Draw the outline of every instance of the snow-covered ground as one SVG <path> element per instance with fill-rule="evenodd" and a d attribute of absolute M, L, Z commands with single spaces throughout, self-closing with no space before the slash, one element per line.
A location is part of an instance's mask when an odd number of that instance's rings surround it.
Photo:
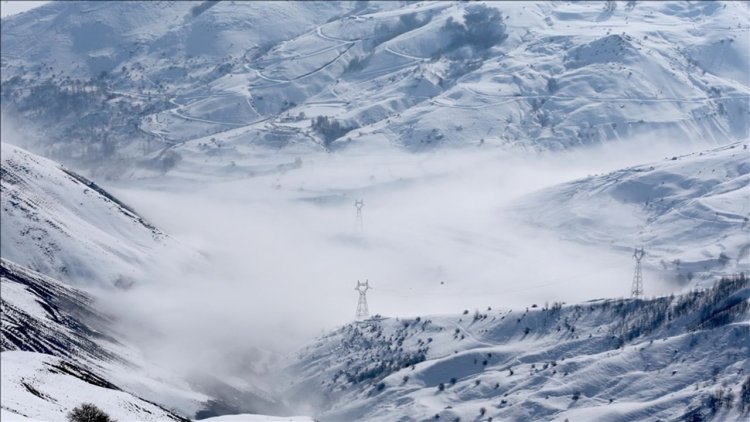
<path fill-rule="evenodd" d="M 79 285 L 128 288 L 137 281 L 144 281 L 156 258 L 166 248 L 179 249 L 178 245 L 124 204 L 109 195 L 95 184 L 59 164 L 7 143 L 2 143 L 1 214 L 3 220 L 1 243 L 3 257 L 18 264 L 68 282 Z"/>
<path fill-rule="evenodd" d="M 178 2 L 165 6 L 157 3 L 52 4 L 3 20 L 3 102 L 9 114 L 64 138 L 44 137 L 33 145 L 66 161 L 85 162 L 89 167 L 97 157 L 164 159 L 160 153 L 147 154 L 186 141 L 201 145 L 207 158 L 225 148 L 242 148 L 252 144 L 278 148 L 302 143 L 312 148 L 340 148 L 353 144 L 400 145 L 415 151 L 439 145 L 494 145 L 513 150 L 547 151 L 647 137 L 655 142 L 668 139 L 697 140 L 716 145 L 748 138 L 750 39 L 750 10 L 746 2 L 627 2 L 608 12 L 603 2 L 343 2 L 272 2 L 265 4 L 221 1 L 196 11 L 194 4 Z M 318 116 L 327 116 L 340 126 L 310 126 Z M 51 110 L 37 99 L 59 98 L 61 109 Z M 112 177 L 121 177 L 119 165 L 98 168 Z M 171 166 L 172 158 L 156 166 L 148 160 L 148 168 Z"/>
<path fill-rule="evenodd" d="M 298 374 L 290 388 L 303 410 L 306 406 L 321 420 L 421 421 L 426 420 L 596 420 L 619 421 L 654 419 L 687 420 L 742 420 L 740 401 L 750 402 L 750 283 L 745 279 L 725 282 L 705 291 L 648 300 L 599 300 L 561 307 L 560 303 L 530 304 L 525 311 L 488 308 L 459 313 L 411 318 L 375 318 L 342 326 L 301 350 L 293 373 Z M 739 398 L 741 389 L 747 390 L 744 399 Z"/>
<path fill-rule="evenodd" d="M 64 420 L 68 411 L 84 402 L 94 402 L 112 416 L 122 420 L 181 420 L 180 417 L 164 408 L 167 403 L 183 412 L 188 408 L 198 409 L 210 397 L 191 391 L 184 383 L 176 382 L 174 377 L 147 364 L 136 350 L 122 342 L 122 338 L 113 330 L 111 318 L 97 309 L 91 296 L 61 282 L 22 267 L 3 258 L 0 273 L 2 300 L 2 351 L 0 358 L 2 377 L 2 398 L 3 420 L 38 420 L 49 421 Z"/>
<path fill-rule="evenodd" d="M 2 305 L 2 352 L 0 356 L 2 379 L 2 396 L 3 421 L 23 420 L 63 421 L 70 409 L 90 401 L 118 420 L 184 420 L 198 416 L 203 418 L 220 413 L 250 412 L 254 409 L 286 413 L 282 404 L 248 380 L 210 379 L 199 367 L 190 372 L 176 372 L 160 364 L 129 339 L 112 319 L 114 315 L 102 312 L 103 302 L 87 293 L 3 259 L 0 274 Z"/>
<path fill-rule="evenodd" d="M 2 73 L 2 420 L 63 420 L 68 409 L 90 400 L 121 421 L 202 418 L 213 420 L 549 420 L 743 419 L 743 403 L 750 403 L 750 298 L 746 279 L 733 279 L 707 291 L 719 277 L 750 271 L 750 5 L 746 2 L 377 2 L 57 2 L 2 20 L 0 66 Z M 645 247 L 645 300 L 629 300 L 635 246 Z M 369 309 L 385 317 L 352 323 L 358 280 L 370 280 Z M 356 222 L 354 200 L 364 200 L 363 225 Z"/>
<path fill-rule="evenodd" d="M 525 198 L 516 207 L 524 222 L 547 228 L 567 239 L 627 251 L 638 245 L 645 247 L 648 251 L 646 262 L 667 272 L 671 272 L 684 283 L 699 285 L 703 282 L 712 283 L 717 274 L 750 273 L 750 151 L 747 141 L 685 155 L 665 157 L 662 161 L 644 164 L 589 177 L 549 188 Z"/>
<path fill-rule="evenodd" d="M 747 237 L 731 224 L 743 215 L 748 193 L 745 143 L 737 143 L 580 179 L 582 173 L 636 160 L 625 156 L 591 167 L 580 164 L 603 156 L 597 151 L 565 157 L 526 157 L 459 150 L 415 156 L 374 148 L 333 155 L 301 151 L 238 157 L 234 165 L 220 165 L 221 160 L 205 163 L 204 172 L 189 172 L 189 166 L 200 166 L 199 155 L 186 157 L 184 170 L 140 180 L 139 184 L 106 182 L 112 189 L 96 191 L 103 207 L 89 206 L 87 213 L 63 212 L 49 188 L 37 190 L 35 204 L 66 225 L 71 215 L 83 221 L 102 222 L 125 215 L 124 224 L 143 221 L 106 191 L 113 192 L 183 244 L 205 252 L 187 271 L 161 272 L 161 279 L 97 298 L 109 313 L 103 318 L 92 302 L 59 282 L 45 280 L 46 295 L 3 278 L 3 350 L 27 350 L 50 354 L 87 369 L 134 398 L 141 397 L 189 417 L 201 410 L 217 413 L 235 413 L 231 408 L 209 404 L 212 394 L 224 395 L 204 379 L 201 389 L 183 379 L 185 365 L 214 366 L 219 373 L 241 370 L 247 377 L 222 379 L 236 393 L 283 397 L 277 382 L 300 382 L 298 366 L 269 385 L 259 367 L 278 372 L 286 359 L 266 360 L 252 348 L 281 336 L 285 347 L 304 341 L 321 327 L 331 327 L 351 319 L 355 297 L 349 282 L 366 273 L 376 287 L 370 294 L 371 310 L 387 315 L 444 314 L 446 309 L 467 308 L 470 314 L 453 317 L 429 317 L 443 336 L 455 334 L 461 348 L 450 349 L 447 337 L 431 346 L 428 361 L 442 359 L 456 351 L 464 360 L 488 353 L 507 358 L 492 368 L 499 374 L 514 365 L 507 354 L 517 354 L 522 363 L 534 363 L 525 354 L 561 357 L 589 370 L 587 377 L 560 391 L 544 392 L 538 379 L 519 384 L 516 400 L 530 403 L 556 396 L 560 403 L 539 405 L 540 414 L 556 415 L 564 407 L 567 417 L 590 419 L 650 414 L 675 415 L 678 407 L 695 406 L 719 387 L 714 381 L 699 394 L 682 385 L 670 384 L 625 398 L 607 408 L 599 407 L 600 393 L 591 392 L 602 370 L 593 364 L 605 360 L 618 369 L 632 356 L 614 353 L 600 335 L 617 331 L 612 314 L 576 325 L 577 340 L 557 356 L 560 340 L 545 320 L 527 324 L 530 330 L 548 329 L 541 339 L 492 325 L 508 318 L 506 309 L 528 306 L 533 310 L 555 302 L 579 303 L 594 297 L 622 297 L 628 293 L 632 264 L 627 236 L 606 224 L 627 224 L 632 202 L 653 191 L 680 200 L 676 218 L 650 220 L 650 230 L 660 232 L 689 266 L 688 252 L 721 244 L 727 256 L 740 256 Z M 486 398 L 463 392 L 447 401 L 433 392 L 441 380 L 420 381 L 397 410 L 354 399 L 326 410 L 323 398 L 291 411 L 342 420 L 361 417 L 386 419 L 396 411 L 416 420 L 435 411 L 467 416 L 483 407 L 494 412 Z M 39 185 L 77 193 L 88 185 L 53 162 L 4 144 L 4 182 L 25 177 Z M 623 242 L 607 248 L 607 239 L 579 239 L 580 246 L 554 237 L 578 232 L 569 224 L 581 210 Z M 689 289 L 711 279 L 694 279 L 686 287 L 669 284 L 673 268 L 646 267 L 648 296 Z M 692 209 L 705 202 L 722 211 L 717 228 L 690 235 Z M 78 304 L 84 322 L 62 323 L 60 311 L 53 320 L 43 310 L 58 307 L 51 299 Z M 707 329 L 707 341 L 724 345 L 737 329 L 742 344 L 745 328 Z M 127 347 L 91 340 L 91 323 L 95 332 L 122 335 Z M 365 197 L 365 230 L 357 232 L 352 201 Z M 329 359 L 342 357 L 339 353 L 307 355 L 313 366 L 337 368 Z M 76 404 L 65 401 L 65 406 L 32 406 L 39 415 L 60 415 Z M 503 410 L 493 392 L 491 402 L 502 416 L 513 418 L 533 411 Z M 12 397 L 31 398 L 23 385 L 9 378 L 3 382 L 17 390 Z M 574 387 L 586 394 L 575 406 L 563 406 Z M 108 359 L 113 356 L 137 364 L 139 371 L 130 371 Z M 636 386 L 647 382 L 653 374 L 643 371 L 631 374 Z M 293 387 L 291 393 L 328 391 L 306 384 Z M 671 333 L 665 347 L 690 340 L 682 334 Z M 466 324 L 476 308 L 492 316 Z M 545 222 L 541 228 L 518 221 L 519 208 L 530 221 Z M 744 349 L 720 354 L 720 359 L 733 359 L 748 352 Z M 381 323 L 394 333 L 400 328 L 393 316 Z M 547 266 L 534 266 L 539 250 L 545 250 Z M 652 264 L 660 244 L 646 244 Z M 188 347 L 195 353 L 188 360 L 174 357 Z M 154 334 L 134 334 L 132 327 L 147 326 Z M 743 268 L 743 261 L 724 268 L 727 274 Z M 690 365 L 713 367 L 702 356 Z M 153 341 L 170 332 L 170 344 Z M 502 384 L 498 375 L 479 381 Z M 14 342 L 6 341 L 12 333 L 25 333 Z M 380 346 L 400 348 L 396 339 Z M 476 383 L 475 374 L 466 374 L 467 384 Z M 248 341 L 238 341 L 236 332 L 244 332 Z M 566 307 L 571 322 L 579 314 Z M 90 254 L 92 266 L 99 264 L 98 255 Z M 302 308 L 306 321 L 296 325 Z M 553 185 L 560 177 L 573 182 Z M 206 346 L 196 343 L 195 329 Z M 628 311 L 626 319 L 641 314 Z M 330 303 L 352 304 L 331 308 Z M 541 165 L 528 167 L 526 159 Z M 586 207 L 586 201 L 603 203 Z"/>
<path fill-rule="evenodd" d="M 64 421 L 69 411 L 80 404 L 92 402 L 116 420 L 161 421 L 175 421 L 186 420 L 158 406 L 120 390 L 115 386 L 71 362 L 46 354 L 17 351 L 3 351 L 2 356 L 2 419 L 6 421 Z"/>
<path fill-rule="evenodd" d="M 282 412 L 283 406 L 251 382 L 222 380 L 206 377 L 206 370 L 196 368 L 189 372 L 175 372 L 144 352 L 139 343 L 129 340 L 151 335 L 163 340 L 164 332 L 153 333 L 154 328 L 142 325 L 135 327 L 118 324 L 119 313 L 130 312 L 120 304 L 123 295 L 144 285 L 158 284 L 177 268 L 186 271 L 203 260 L 202 256 L 166 235 L 102 188 L 56 163 L 6 143 L 2 143 L 2 310 L 3 420 L 17 420 L 9 413 L 28 416 L 35 420 L 63 420 L 67 412 L 88 397 L 112 415 L 129 415 L 119 419 L 156 420 L 215 415 L 218 408 L 222 412 L 247 412 L 260 409 Z M 48 365 L 68 365 L 76 370 L 72 372 L 53 372 L 44 378 Z M 173 411 L 150 412 L 149 408 L 160 405 Z M 234 388 L 238 390 L 229 397 L 221 396 Z M 77 394 L 64 394 L 69 389 L 75 389 Z M 93 385 L 76 387 L 85 381 Z"/>

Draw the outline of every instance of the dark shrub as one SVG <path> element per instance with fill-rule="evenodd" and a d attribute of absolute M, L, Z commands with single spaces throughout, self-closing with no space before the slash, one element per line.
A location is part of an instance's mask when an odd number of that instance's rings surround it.
<path fill-rule="evenodd" d="M 70 411 L 67 415 L 67 420 L 70 422 L 115 422 L 110 416 L 93 404 L 89 403 L 84 403 Z"/>

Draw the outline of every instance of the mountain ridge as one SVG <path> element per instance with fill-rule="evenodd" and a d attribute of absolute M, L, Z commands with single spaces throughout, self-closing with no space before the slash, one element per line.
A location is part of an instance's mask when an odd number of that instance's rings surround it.
<path fill-rule="evenodd" d="M 328 420 L 393 420 L 395 414 L 401 420 L 477 420 L 538 418 L 600 420 L 629 420 L 655 417 L 673 420 L 696 418 L 740 421 L 743 409 L 750 409 L 750 382 L 748 361 L 750 338 L 750 289 L 745 275 L 719 280 L 711 289 L 650 299 L 603 299 L 568 306 L 558 303 L 530 306 L 524 311 L 496 310 L 489 308 L 460 314 L 401 318 L 374 318 L 342 326 L 300 351 L 293 371 L 299 377 L 290 387 L 292 397 L 306 398 L 319 417 Z M 716 347 L 721 347 L 720 357 L 713 354 Z M 318 389 L 317 397 L 308 393 Z"/>
<path fill-rule="evenodd" d="M 409 151 L 431 150 L 437 145 L 492 145 L 511 150 L 554 151 L 647 136 L 695 139 L 714 145 L 747 138 L 750 88 L 746 70 L 750 63 L 750 42 L 744 34 L 750 29 L 740 17 L 750 16 L 746 3 L 711 4 L 632 2 L 611 11 L 594 2 L 487 3 L 397 2 L 280 4 L 273 2 L 263 11 L 252 5 L 220 1 L 194 17 L 187 4 L 176 3 L 166 8 L 134 2 L 120 21 L 107 6 L 76 17 L 75 23 L 63 24 L 53 17 L 87 5 L 51 5 L 5 20 L 2 30 L 18 37 L 3 37 L 3 105 L 26 129 L 39 128 L 61 136 L 33 141 L 33 147 L 62 160 L 93 163 L 95 158 L 141 160 L 167 148 L 179 156 L 182 143 L 210 137 L 242 154 L 250 146 L 275 149 L 303 144 L 313 148 L 342 149 L 351 144 L 395 144 Z M 126 40 L 136 40 L 130 56 L 116 57 L 105 74 L 83 73 L 72 65 L 100 61 L 102 49 L 129 50 L 106 37 L 74 53 L 68 47 L 78 28 L 105 22 Z M 238 39 L 242 17 L 271 25 L 276 18 L 295 23 L 268 39 L 257 34 Z M 67 105 L 68 111 L 40 112 L 39 98 Z M 169 28 L 152 29 L 151 20 L 164 15 Z M 22 51 L 40 52 L 45 64 L 25 63 L 36 55 Z M 53 45 L 66 46 L 64 56 L 47 50 Z M 40 30 L 52 20 L 58 36 Z M 34 30 L 42 37 L 22 40 L 21 34 Z M 73 128 L 65 122 L 75 115 L 81 121 Z M 100 130 L 104 124 L 114 128 L 105 134 Z M 213 144 L 201 151 L 209 158 Z M 158 163 L 168 172 L 171 162 Z"/>

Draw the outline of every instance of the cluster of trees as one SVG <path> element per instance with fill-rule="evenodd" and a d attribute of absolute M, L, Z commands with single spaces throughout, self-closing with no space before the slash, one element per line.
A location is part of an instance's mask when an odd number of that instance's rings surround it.
<path fill-rule="evenodd" d="M 709 394 L 706 400 L 705 405 L 709 410 L 712 414 L 717 413 L 720 409 L 725 408 L 730 409 L 734 406 L 735 396 L 731 388 L 718 387 L 713 393 Z"/>
<path fill-rule="evenodd" d="M 356 128 L 356 127 L 344 124 L 333 118 L 326 116 L 318 116 L 311 120 L 311 128 L 322 136 L 324 145 L 327 149 L 337 139 L 341 137 L 350 131 Z"/>
<path fill-rule="evenodd" d="M 408 347 L 403 344 L 417 330 L 423 331 L 430 321 L 418 319 L 405 321 L 390 335 L 386 337 L 381 324 L 373 324 L 365 326 L 348 326 L 343 329 L 341 347 L 348 351 L 346 355 L 357 356 L 347 360 L 345 367 L 337 371 L 332 378 L 332 385 L 341 380 L 349 384 L 369 383 L 373 386 L 372 395 L 381 391 L 387 387 L 381 380 L 387 376 L 402 369 L 410 367 L 414 368 L 415 365 L 426 360 L 431 338 L 426 341 L 416 338 L 414 347 Z M 408 375 L 403 378 L 404 383 L 408 381 Z"/>
<path fill-rule="evenodd" d="M 481 4 L 468 6 L 465 10 L 461 21 L 451 18 L 446 21 L 441 30 L 449 36 L 449 43 L 434 53 L 435 58 L 442 56 L 449 58 L 448 66 L 443 74 L 439 85 L 445 88 L 460 77 L 477 69 L 482 66 L 484 58 L 490 48 L 501 43 L 507 38 L 506 27 L 501 12 L 495 8 Z"/>
<path fill-rule="evenodd" d="M 750 376 L 748 376 L 742 384 L 740 388 L 740 392 L 738 398 L 734 393 L 731 387 L 720 387 L 715 390 L 704 397 L 700 405 L 690 410 L 681 417 L 682 420 L 689 421 L 697 421 L 712 420 L 716 419 L 718 413 L 724 409 L 729 410 L 737 406 L 740 414 L 746 414 L 750 413 Z"/>
<path fill-rule="evenodd" d="M 684 323 L 687 330 L 708 329 L 726 325 L 747 314 L 750 309 L 750 303 L 735 293 L 750 286 L 750 279 L 743 274 L 733 277 L 722 277 L 712 288 L 700 291 L 693 291 L 677 297 L 672 296 L 659 298 L 648 301 L 633 301 L 629 300 L 607 301 L 601 305 L 602 309 L 614 307 L 616 313 L 621 316 L 621 322 L 612 330 L 613 334 L 619 334 L 624 342 L 649 334 L 679 318 L 685 318 Z"/>
<path fill-rule="evenodd" d="M 501 43 L 507 38 L 506 28 L 502 14 L 498 9 L 481 4 L 467 7 L 464 12 L 463 18 L 463 22 L 459 22 L 450 17 L 444 25 L 443 30 L 448 33 L 451 39 L 448 50 L 453 50 L 462 47 L 469 47 L 477 51 L 481 52 Z"/>
<path fill-rule="evenodd" d="M 691 329 L 708 329 L 726 325 L 732 322 L 739 317 L 746 315 L 750 309 L 750 302 L 735 294 L 741 290 L 750 288 L 750 279 L 742 273 L 738 276 L 734 277 L 723 277 L 715 284 L 713 288 L 704 292 L 699 292 L 704 294 L 698 296 L 697 311 L 699 319 L 693 323 Z"/>
<path fill-rule="evenodd" d="M 716 389 L 704 397 L 701 404 L 687 412 L 681 419 L 688 421 L 700 421 L 714 419 L 717 413 L 721 412 L 723 409 L 730 410 L 737 406 L 740 414 L 746 414 L 750 413 L 750 376 L 748 376 L 742 384 L 740 388 L 739 398 L 736 396 L 732 388 L 723 386 Z"/>
<path fill-rule="evenodd" d="M 98 162 L 115 157 L 120 147 L 146 136 L 137 129 L 142 116 L 158 112 L 171 106 L 165 101 L 157 99 L 150 101 L 132 101 L 112 93 L 108 81 L 104 79 L 83 80 L 58 77 L 29 80 L 16 76 L 3 82 L 1 94 L 2 108 L 23 127 L 27 124 L 39 131 L 40 143 L 49 148 L 48 155 L 63 161 Z M 30 133 L 30 139 L 34 140 L 34 134 Z M 50 138 L 56 140 L 50 143 Z"/>
<path fill-rule="evenodd" d="M 750 374 L 748 376 L 741 386 L 741 390 L 739 396 L 739 401 L 740 411 L 744 413 L 750 413 Z"/>
<path fill-rule="evenodd" d="M 611 300 L 592 304 L 571 306 L 563 312 L 561 303 L 546 304 L 542 307 L 533 304 L 530 308 L 541 308 L 539 312 L 531 312 L 528 307 L 521 318 L 515 318 L 518 329 L 529 335 L 531 327 L 542 332 L 546 326 L 561 331 L 563 326 L 572 333 L 578 332 L 572 323 L 585 314 L 600 313 L 605 317 L 619 321 L 611 325 L 609 335 L 613 340 L 611 348 L 621 347 L 627 342 L 646 335 L 655 333 L 660 329 L 696 330 L 717 327 L 740 320 L 750 311 L 750 305 L 740 293 L 750 287 L 750 281 L 743 273 L 737 276 L 721 278 L 712 288 L 681 295 L 648 300 Z M 425 360 L 431 338 L 426 341 L 417 337 L 416 333 L 428 331 L 430 321 L 418 318 L 401 321 L 387 335 L 382 324 L 352 325 L 345 328 L 342 344 L 350 357 L 346 367 L 335 374 L 334 381 L 342 377 L 348 384 L 367 383 L 371 395 L 382 391 L 388 386 L 381 380 L 394 372 Z M 689 416 L 702 417 L 719 412 L 723 409 L 737 409 L 741 412 L 750 412 L 750 376 L 737 388 L 718 388 L 702 398 L 699 407 L 690 411 Z M 547 370 L 553 375 L 558 374 L 556 361 L 530 364 L 530 374 Z M 456 376 L 442 381 L 435 386 L 437 394 L 457 384 Z M 474 322 L 486 319 L 488 314 L 478 311 L 471 313 L 468 309 L 463 311 L 461 318 L 472 318 Z M 492 355 L 474 358 L 474 365 L 488 366 Z M 585 397 L 581 391 L 574 391 L 570 398 L 575 401 Z M 562 365 L 560 372 L 565 377 L 574 367 Z M 461 335 L 461 329 L 451 330 L 455 338 Z M 514 368 L 507 367 L 508 376 L 514 376 Z M 406 374 L 402 379 L 405 385 L 411 379 Z M 475 385 L 480 386 L 480 380 L 474 380 Z M 493 388 L 497 389 L 501 386 L 497 382 Z M 444 327 L 434 327 L 441 332 Z M 531 321 L 524 319 L 530 314 Z M 535 320 L 541 324 L 531 325 Z M 521 321 L 528 321 L 525 327 Z"/>

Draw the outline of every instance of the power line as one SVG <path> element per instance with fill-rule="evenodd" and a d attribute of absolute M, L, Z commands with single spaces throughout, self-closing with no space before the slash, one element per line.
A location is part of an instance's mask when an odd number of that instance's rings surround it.
<path fill-rule="evenodd" d="M 356 209 L 356 218 L 355 222 L 357 230 L 362 231 L 363 229 L 363 224 L 362 209 L 364 206 L 364 201 L 362 200 L 355 200 L 354 204 Z"/>
<path fill-rule="evenodd" d="M 631 291 L 631 297 L 636 298 L 643 298 L 643 285 L 642 268 L 641 261 L 644 255 L 644 250 L 642 246 L 639 250 L 637 247 L 634 251 L 633 257 L 636 261 L 636 263 L 632 286 Z"/>
<path fill-rule="evenodd" d="M 367 280 L 363 283 L 358 280 L 355 288 L 358 292 L 359 296 L 356 314 L 356 319 L 360 320 L 369 318 L 369 314 L 366 296 L 366 292 L 371 288 L 369 285 L 369 280 Z"/>

